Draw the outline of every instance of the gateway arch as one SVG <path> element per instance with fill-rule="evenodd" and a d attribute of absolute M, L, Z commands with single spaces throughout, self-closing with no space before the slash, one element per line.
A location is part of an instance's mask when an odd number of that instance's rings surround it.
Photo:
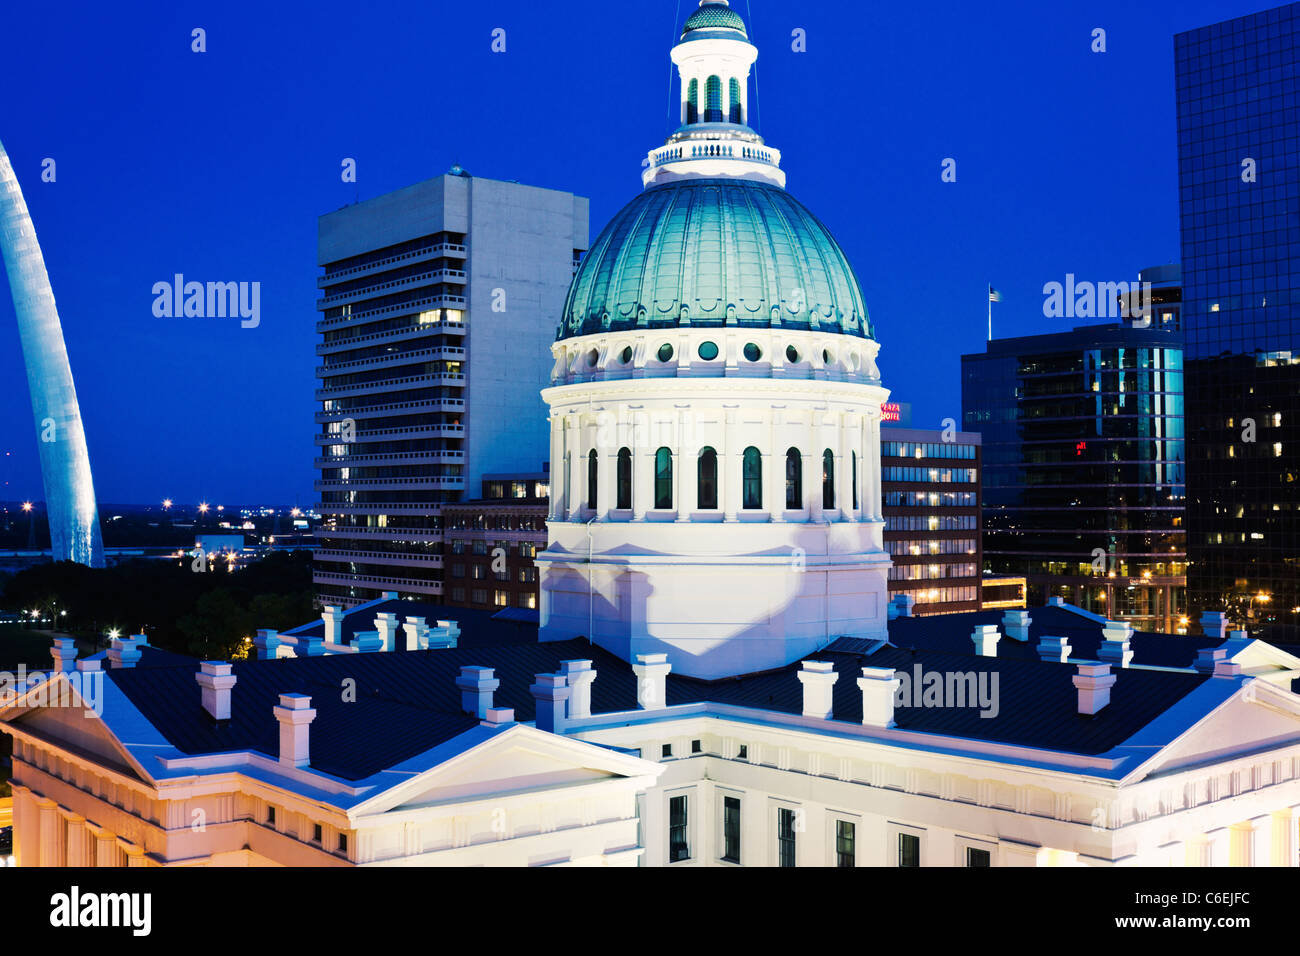
<path fill-rule="evenodd" d="M 38 437 L 41 467 L 54 561 L 70 560 L 93 567 L 104 566 L 104 554 L 86 442 L 73 379 L 53 293 L 29 212 L 7 153 L 0 142 L 0 244 L 12 292 Z"/>

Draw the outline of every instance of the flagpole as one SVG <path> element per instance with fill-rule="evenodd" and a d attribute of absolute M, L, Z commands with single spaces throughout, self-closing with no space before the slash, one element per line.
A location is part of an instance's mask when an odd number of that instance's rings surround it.
<path fill-rule="evenodd" d="M 988 287 L 987 293 L 988 301 L 988 341 L 991 342 L 992 335 L 991 332 L 991 316 L 992 294 L 992 288 L 991 283 L 986 283 Z"/>

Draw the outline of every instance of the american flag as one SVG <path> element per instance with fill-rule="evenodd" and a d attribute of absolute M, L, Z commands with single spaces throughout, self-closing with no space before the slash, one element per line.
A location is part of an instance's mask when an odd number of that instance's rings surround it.
<path fill-rule="evenodd" d="M 988 290 L 989 298 L 988 302 L 1001 302 L 1001 294 L 993 287 L 989 284 Z"/>

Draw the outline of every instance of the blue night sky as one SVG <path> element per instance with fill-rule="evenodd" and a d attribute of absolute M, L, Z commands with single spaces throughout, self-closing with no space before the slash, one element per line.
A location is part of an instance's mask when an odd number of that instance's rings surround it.
<path fill-rule="evenodd" d="M 312 486 L 316 219 L 321 213 L 443 173 L 456 161 L 477 175 L 573 191 L 591 197 L 592 237 L 639 188 L 640 160 L 669 133 L 669 48 L 696 0 L 673 1 L 432 2 L 9 4 L 4 12 L 5 86 L 0 132 L 25 192 L 53 284 L 81 401 L 99 501 L 310 503 Z M 911 402 L 917 428 L 960 417 L 959 355 L 983 347 L 988 280 L 1004 294 L 994 313 L 995 335 L 1032 334 L 1084 323 L 1042 317 L 1042 285 L 1072 272 L 1081 279 L 1119 281 L 1178 256 L 1173 33 L 1263 9 L 1263 0 L 876 4 L 732 0 L 758 46 L 758 129 L 782 152 L 790 190 L 831 228 L 855 267 L 883 346 L 879 364 L 896 401 Z M 0 499 L 42 498 L 36 440 L 10 295 L 0 306 Z M 152 286 L 178 272 L 197 280 L 261 282 L 261 325 L 242 330 L 237 319 L 154 318 Z M 340 182 L 342 158 L 358 160 L 358 184 Z M 207 53 L 190 52 L 192 28 L 207 30 Z M 1107 30 L 1107 53 L 1091 53 L 1091 30 Z M 939 179 L 944 157 L 957 159 L 957 183 Z M 495 27 L 508 31 L 504 55 L 489 50 Z M 45 157 L 57 160 L 57 182 L 40 181 Z M 791 51 L 793 29 L 806 30 L 808 52 Z"/>

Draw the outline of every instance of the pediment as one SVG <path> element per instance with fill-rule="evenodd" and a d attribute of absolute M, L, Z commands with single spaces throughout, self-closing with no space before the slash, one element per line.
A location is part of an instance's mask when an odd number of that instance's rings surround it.
<path fill-rule="evenodd" d="M 546 733 L 524 725 L 515 725 L 424 771 L 412 779 L 374 796 L 356 809 L 364 813 L 410 810 L 433 806 L 525 794 L 532 791 L 554 791 L 572 787 L 657 774 L 659 765 L 580 741 Z"/>
<path fill-rule="evenodd" d="M 46 696 L 31 694 L 21 698 L 13 705 L 0 711 L 0 720 L 10 725 L 14 730 L 30 734 L 34 738 L 135 779 L 143 779 L 138 771 L 136 761 L 95 712 L 80 696 L 73 693 L 54 693 L 58 681 L 57 677 Z"/>

